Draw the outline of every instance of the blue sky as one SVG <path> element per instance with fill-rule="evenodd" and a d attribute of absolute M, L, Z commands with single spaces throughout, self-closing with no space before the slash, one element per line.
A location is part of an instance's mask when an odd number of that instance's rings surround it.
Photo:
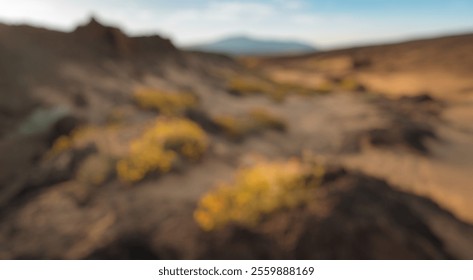
<path fill-rule="evenodd" d="M 166 0 L 138 0 L 132 1 L 114 0 L 0 0 L 0 21 L 10 23 L 28 23 L 67 31 L 84 22 L 92 13 L 106 23 L 120 25 L 128 34 L 139 34 L 158 33 L 170 38 L 177 44 L 182 46 L 220 38 L 229 35 L 249 35 L 267 38 L 300 40 L 309 42 L 323 48 L 330 48 L 369 43 L 387 42 L 414 38 L 419 36 L 424 37 L 454 33 L 473 32 L 473 0 L 311 0 L 261 0 L 257 1 L 215 0 Z"/>

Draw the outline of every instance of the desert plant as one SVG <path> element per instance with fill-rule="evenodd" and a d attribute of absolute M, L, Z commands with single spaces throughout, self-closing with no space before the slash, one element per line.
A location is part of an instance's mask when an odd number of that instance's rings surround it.
<path fill-rule="evenodd" d="M 118 176 L 122 181 L 131 182 L 136 182 L 142 180 L 145 176 L 151 172 L 158 172 L 165 173 L 171 170 L 173 164 L 176 157 L 176 153 L 171 151 L 166 151 L 160 144 L 154 144 L 142 141 L 137 141 L 132 143 L 129 156 L 118 161 L 116 168 Z"/>
<path fill-rule="evenodd" d="M 245 94 L 258 93 L 264 93 L 270 90 L 271 89 L 271 85 L 270 84 L 254 78 L 233 77 L 229 82 L 228 85 L 229 89 L 243 95 Z"/>
<path fill-rule="evenodd" d="M 278 102 L 283 101 L 286 95 L 286 89 L 283 87 L 279 87 L 275 84 L 269 81 L 260 78 L 252 77 L 234 77 L 229 80 L 228 85 L 228 90 L 232 93 L 238 95 L 244 96 L 248 96 L 256 94 L 264 95 Z"/>
<path fill-rule="evenodd" d="M 289 83 L 285 82 L 287 83 L 277 83 L 277 87 L 279 91 L 284 93 L 284 95 L 292 95 L 309 96 L 313 94 L 315 90 L 311 90 L 311 89 L 298 84 L 293 83 Z"/>
<path fill-rule="evenodd" d="M 117 171 L 119 178 L 124 181 L 133 182 L 141 180 L 148 174 L 152 172 L 166 173 L 170 171 L 178 158 L 180 157 L 191 160 L 197 160 L 201 158 L 205 152 L 208 146 L 208 139 L 206 133 L 196 124 L 189 120 L 181 118 L 165 118 L 161 117 L 151 126 L 144 132 L 142 136 L 132 142 L 129 154 L 117 163 Z"/>
<path fill-rule="evenodd" d="M 65 151 L 69 150 L 95 132 L 97 128 L 93 126 L 87 125 L 86 126 L 82 126 L 75 129 L 68 135 L 63 135 L 57 138 L 53 143 L 46 156 L 50 158 L 58 155 Z"/>
<path fill-rule="evenodd" d="M 57 155 L 67 150 L 72 147 L 73 143 L 72 137 L 64 135 L 62 136 L 61 136 L 55 140 L 51 148 L 48 152 L 48 155 L 49 157 Z"/>
<path fill-rule="evenodd" d="M 267 110 L 263 108 L 253 108 L 249 113 L 249 119 L 250 117 L 252 123 L 258 128 L 267 129 L 272 129 L 280 131 L 285 131 L 287 127 L 286 123 L 282 118 Z"/>
<path fill-rule="evenodd" d="M 213 117 L 213 122 L 219 127 L 228 138 L 235 140 L 240 140 L 246 136 L 255 133 L 259 133 L 268 130 L 275 130 L 283 132 L 287 129 L 287 126 L 283 119 L 269 111 L 263 108 L 254 108 L 245 115 L 241 116 L 221 115 Z"/>
<path fill-rule="evenodd" d="M 173 92 L 167 92 L 158 90 L 150 89 L 138 89 L 134 94 L 134 99 L 137 104 L 141 107 L 145 109 L 150 109 L 158 111 L 162 114 L 171 116 L 183 114 L 187 110 L 196 106 L 197 102 L 197 98 L 193 94 L 189 93 Z"/>
<path fill-rule="evenodd" d="M 363 89 L 363 86 L 354 78 L 346 77 L 348 78 L 345 78 L 340 81 L 339 88 L 346 91 L 359 91 Z"/>
<path fill-rule="evenodd" d="M 261 162 L 251 167 L 240 169 L 232 185 L 224 184 L 219 186 L 202 197 L 194 213 L 194 217 L 199 226 L 204 230 L 209 231 L 220 228 L 229 223 L 235 223 L 250 227 L 257 225 L 263 216 L 279 210 L 289 209 L 307 202 L 311 197 L 310 190 L 318 186 L 324 170 L 320 166 L 305 164 L 296 159 L 283 162 Z"/>
<path fill-rule="evenodd" d="M 318 93 L 329 93 L 333 91 L 334 91 L 334 85 L 331 83 L 327 81 L 326 81 L 317 86 L 314 90 Z"/>
<path fill-rule="evenodd" d="M 75 129 L 68 135 L 61 136 L 56 139 L 46 155 L 46 158 L 53 158 L 65 152 L 75 149 L 81 149 L 89 146 L 93 146 L 97 149 L 98 153 L 105 154 L 112 156 L 116 156 L 118 154 L 122 154 L 123 148 L 122 146 L 127 143 L 123 140 L 123 135 L 128 135 L 135 130 L 135 127 L 128 126 L 118 123 L 110 123 L 106 125 L 101 125 L 89 124 L 81 126 Z M 137 127 L 136 130 L 140 130 Z"/>
<path fill-rule="evenodd" d="M 223 132 L 226 136 L 234 140 L 238 140 L 242 138 L 251 132 L 251 127 L 247 120 L 237 117 L 229 115 L 221 115 L 213 117 L 213 121 Z"/>

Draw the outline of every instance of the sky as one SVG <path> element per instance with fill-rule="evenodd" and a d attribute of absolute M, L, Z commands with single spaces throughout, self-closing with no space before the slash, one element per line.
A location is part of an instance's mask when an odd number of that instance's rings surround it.
<path fill-rule="evenodd" d="M 257 1 L 215 0 L 133 0 L 0 0 L 0 22 L 12 24 L 28 24 L 66 31 L 71 31 L 79 24 L 85 23 L 92 14 L 105 24 L 117 25 L 131 35 L 159 34 L 172 39 L 178 46 L 186 46 L 234 35 L 246 35 L 268 39 L 276 39 L 304 41 L 325 49 L 370 43 L 392 42 L 420 37 L 427 37 L 458 33 L 473 32 L 473 0 L 310 0 L 261 0 Z"/>

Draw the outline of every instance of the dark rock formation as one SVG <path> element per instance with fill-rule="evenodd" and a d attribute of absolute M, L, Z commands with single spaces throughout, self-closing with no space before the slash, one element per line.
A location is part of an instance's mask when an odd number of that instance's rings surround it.
<path fill-rule="evenodd" d="M 93 16 L 87 24 L 77 27 L 73 34 L 81 42 L 93 47 L 99 51 L 112 54 L 117 56 L 124 57 L 134 55 L 139 55 L 162 52 L 177 51 L 172 42 L 157 35 L 144 37 L 129 37 L 119 29 L 115 27 L 103 26 Z"/>
<path fill-rule="evenodd" d="M 268 216 L 258 228 L 249 228 L 233 225 L 213 233 L 204 235 L 202 242 L 205 246 L 203 258 L 216 259 L 325 259 L 442 259 L 456 257 L 446 247 L 440 237 L 426 222 L 426 218 L 415 210 L 415 205 L 423 205 L 433 213 L 441 215 L 444 211 L 428 200 L 395 190 L 385 182 L 359 174 L 334 169 L 327 174 L 329 180 L 319 188 L 314 190 L 314 201 L 308 206 L 288 211 L 283 211 Z M 471 226 L 463 225 L 471 230 Z"/>

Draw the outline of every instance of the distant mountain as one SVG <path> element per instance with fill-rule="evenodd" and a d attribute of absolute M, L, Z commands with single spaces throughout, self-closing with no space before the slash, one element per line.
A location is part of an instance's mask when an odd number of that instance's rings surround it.
<path fill-rule="evenodd" d="M 231 37 L 205 44 L 198 45 L 190 47 L 191 50 L 221 53 L 233 55 L 273 55 L 280 54 L 303 53 L 314 52 L 316 49 L 309 44 L 295 41 L 271 40 L 265 40 L 257 39 L 245 36 L 237 36 L 235 37 Z"/>

